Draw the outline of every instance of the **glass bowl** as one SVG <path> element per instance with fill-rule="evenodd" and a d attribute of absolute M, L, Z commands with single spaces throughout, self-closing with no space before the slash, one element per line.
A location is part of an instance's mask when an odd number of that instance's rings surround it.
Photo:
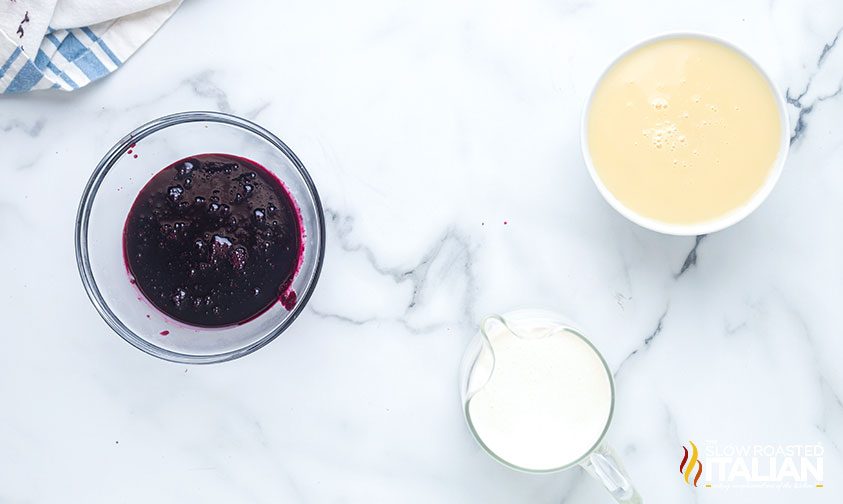
<path fill-rule="evenodd" d="M 252 122 L 227 114 L 212 112 L 185 112 L 163 117 L 142 126 L 129 134 L 112 147 L 98 165 L 85 188 L 77 215 L 75 241 L 78 267 L 88 296 L 102 317 L 123 339 L 144 352 L 166 360 L 185 363 L 215 363 L 242 357 L 266 345 L 291 325 L 308 301 L 318 280 L 324 256 L 324 218 L 321 203 L 312 179 L 296 155 L 276 136 Z M 256 162 L 274 174 L 283 182 L 296 204 L 301 217 L 304 241 L 301 265 L 290 286 L 298 299 L 289 311 L 279 301 L 256 317 L 239 325 L 211 328 L 192 326 L 172 319 L 151 304 L 132 281 L 125 262 L 123 250 L 123 229 L 129 211 L 141 189 L 159 171 L 180 159 L 206 153 L 225 153 L 247 158 Z"/>

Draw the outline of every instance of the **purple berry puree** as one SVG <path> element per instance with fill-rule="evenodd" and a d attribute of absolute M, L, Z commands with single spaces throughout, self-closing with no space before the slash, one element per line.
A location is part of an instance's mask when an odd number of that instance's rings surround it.
<path fill-rule="evenodd" d="M 292 309 L 296 294 L 288 289 L 299 266 L 303 247 L 302 229 L 296 206 L 288 192 L 276 177 L 257 163 L 238 157 L 221 154 L 202 154 L 176 162 L 155 175 L 141 190 L 130 211 L 124 228 L 124 250 L 127 266 L 138 287 L 152 304 L 173 319 L 195 326 L 218 327 L 242 323 L 255 317 L 280 300 L 287 309 Z"/>

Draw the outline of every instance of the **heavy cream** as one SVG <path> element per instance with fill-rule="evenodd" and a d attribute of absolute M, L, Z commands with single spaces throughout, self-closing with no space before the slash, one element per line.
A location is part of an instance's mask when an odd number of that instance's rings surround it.
<path fill-rule="evenodd" d="M 466 410 L 469 421 L 478 439 L 490 452 L 511 465 L 528 470 L 543 471 L 557 469 L 577 461 L 599 441 L 610 419 L 612 407 L 612 389 L 611 380 L 600 356 L 583 338 L 559 325 L 551 325 L 541 320 L 522 319 L 508 321 L 510 327 L 494 320 L 487 323 L 486 334 L 490 345 L 482 350 L 469 376 L 469 389 L 478 390 L 468 400 Z"/>

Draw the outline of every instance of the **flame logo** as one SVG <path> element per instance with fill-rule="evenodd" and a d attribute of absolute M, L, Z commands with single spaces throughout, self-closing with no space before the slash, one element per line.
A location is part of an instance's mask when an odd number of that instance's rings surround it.
<path fill-rule="evenodd" d="M 696 474 L 693 480 L 693 485 L 696 487 L 701 476 L 702 472 L 702 463 L 698 459 L 698 450 L 695 444 L 691 441 L 689 441 L 692 448 L 689 461 L 689 450 L 683 446 L 684 454 L 683 458 L 680 464 L 680 472 L 684 477 L 684 481 L 689 484 L 691 483 L 689 480 L 696 466 Z"/>

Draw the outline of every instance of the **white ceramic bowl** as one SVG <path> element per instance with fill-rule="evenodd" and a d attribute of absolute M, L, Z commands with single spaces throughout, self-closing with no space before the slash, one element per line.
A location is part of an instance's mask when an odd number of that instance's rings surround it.
<path fill-rule="evenodd" d="M 581 121 L 581 148 L 585 162 L 592 179 L 603 197 L 612 207 L 629 220 L 645 228 L 662 233 L 673 235 L 688 236 L 704 235 L 724 229 L 742 220 L 760 206 L 770 193 L 780 177 L 789 149 L 789 141 L 790 127 L 784 98 L 768 75 L 755 59 L 731 42 L 706 34 L 690 32 L 674 32 L 646 39 L 630 47 L 617 56 L 605 69 L 595 83 L 584 108 Z M 735 51 L 747 59 L 764 77 L 775 96 L 781 124 L 780 149 L 766 180 L 759 190 L 742 206 L 716 219 L 689 225 L 682 225 L 660 221 L 641 215 L 620 202 L 606 186 L 596 171 L 590 154 L 588 136 L 588 120 L 594 94 L 609 70 L 615 66 L 618 62 L 637 49 L 658 41 L 674 38 L 698 38 L 718 43 Z"/>

